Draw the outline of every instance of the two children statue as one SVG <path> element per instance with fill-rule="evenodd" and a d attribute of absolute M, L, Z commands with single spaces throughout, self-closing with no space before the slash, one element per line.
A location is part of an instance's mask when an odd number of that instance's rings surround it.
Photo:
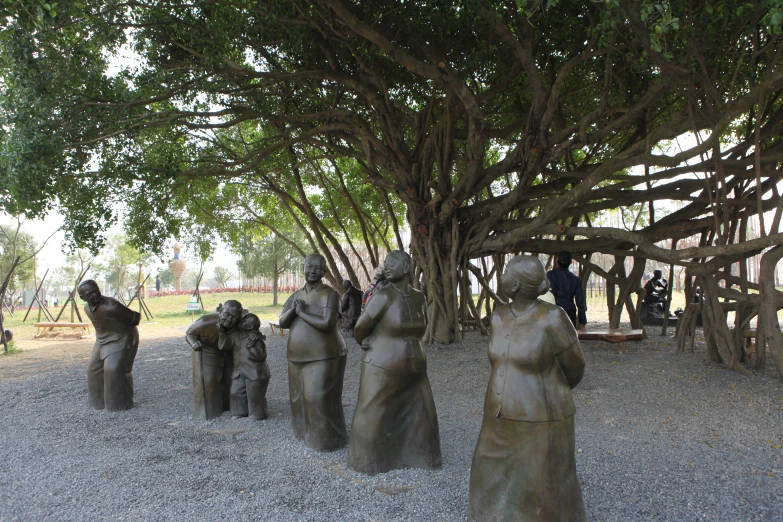
<path fill-rule="evenodd" d="M 243 314 L 243 306 L 237 300 L 228 300 L 214 313 L 200 317 L 188 328 L 186 339 L 193 349 L 192 359 L 194 390 L 194 416 L 207 420 L 214 418 L 229 410 L 235 416 L 247 416 L 253 419 L 262 420 L 268 418 L 266 392 L 271 374 L 266 359 L 265 335 L 260 332 L 260 319 L 254 314 Z"/>

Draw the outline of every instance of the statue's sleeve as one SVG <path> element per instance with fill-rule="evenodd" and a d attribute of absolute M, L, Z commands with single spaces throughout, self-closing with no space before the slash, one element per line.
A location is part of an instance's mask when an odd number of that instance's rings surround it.
<path fill-rule="evenodd" d="M 294 300 L 296 293 L 295 291 L 286 301 L 283 306 L 283 311 L 282 309 L 281 315 L 293 307 Z"/>
<path fill-rule="evenodd" d="M 338 292 L 332 289 L 328 294 L 324 302 L 324 308 L 332 309 L 338 312 L 340 311 L 340 296 Z"/>
<path fill-rule="evenodd" d="M 379 320 L 387 310 L 390 300 L 386 292 L 381 289 L 373 294 L 372 298 L 367 303 L 364 312 L 366 314 L 374 320 Z"/>
<path fill-rule="evenodd" d="M 141 316 L 139 312 L 136 312 L 125 306 L 119 303 L 114 302 L 109 308 L 106 315 L 110 318 L 129 326 L 135 326 L 139 324 Z"/>
<path fill-rule="evenodd" d="M 551 323 L 549 329 L 549 333 L 554 355 L 557 355 L 575 345 L 579 347 L 578 335 L 571 321 L 563 309 L 556 307 L 550 314 Z"/>

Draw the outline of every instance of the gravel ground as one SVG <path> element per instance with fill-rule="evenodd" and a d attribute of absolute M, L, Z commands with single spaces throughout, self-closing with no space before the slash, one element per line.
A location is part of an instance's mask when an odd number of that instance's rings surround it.
<path fill-rule="evenodd" d="M 40 374 L 11 379 L 0 370 L 0 520 L 208 520 L 321 521 L 462 521 L 466 520 L 469 468 L 481 421 L 481 409 L 489 369 L 485 354 L 486 338 L 471 332 L 461 345 L 428 349 L 429 373 L 439 417 L 444 467 L 439 471 L 401 470 L 368 478 L 345 468 L 347 450 L 324 454 L 311 451 L 290 435 L 283 339 L 271 336 L 267 339 L 272 379 L 268 393 L 271 419 L 261 422 L 232 418 L 228 413 L 210 422 L 192 420 L 190 349 L 181 337 L 143 341 L 134 368 L 137 406 L 129 412 L 109 413 L 87 409 L 85 364 L 44 368 Z M 771 369 L 748 378 L 707 364 L 703 342 L 697 342 L 695 355 L 673 356 L 673 337 L 660 338 L 656 327 L 651 340 L 628 344 L 627 354 L 619 355 L 612 344 L 583 342 L 588 366 L 583 383 L 575 390 L 577 466 L 590 521 L 736 521 L 783 520 L 783 388 Z M 361 354 L 352 340 L 345 382 L 344 402 L 349 424 L 357 396 Z"/>

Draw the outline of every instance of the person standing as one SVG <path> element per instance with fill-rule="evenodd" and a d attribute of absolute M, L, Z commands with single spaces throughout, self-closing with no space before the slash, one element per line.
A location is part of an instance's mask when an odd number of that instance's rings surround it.
<path fill-rule="evenodd" d="M 575 328 L 585 331 L 587 322 L 586 315 L 586 306 L 581 279 L 569 270 L 572 260 L 571 252 L 562 249 L 557 255 L 557 267 L 547 273 L 547 277 L 551 291 L 555 297 L 556 304 L 565 311 Z"/>
<path fill-rule="evenodd" d="M 343 284 L 345 289 L 341 302 L 341 309 L 343 334 L 349 337 L 353 337 L 354 327 L 362 311 L 362 303 L 363 293 L 357 288 L 356 288 L 350 280 L 344 280 Z"/>
<path fill-rule="evenodd" d="M 383 267 L 379 266 L 374 269 L 374 276 L 368 287 L 363 294 L 361 308 L 363 312 L 369 300 L 372 296 L 377 287 L 384 284 L 386 280 Z"/>
<path fill-rule="evenodd" d="M 156 292 L 160 292 L 162 287 L 162 281 L 159 274 L 156 277 L 155 284 Z"/>
<path fill-rule="evenodd" d="M 109 411 L 127 410 L 133 407 L 133 383 L 132 370 L 139 343 L 138 325 L 141 315 L 110 297 L 102 296 L 97 283 L 93 280 L 85 280 L 78 286 L 77 291 L 81 299 L 85 301 L 84 311 L 92 323 L 95 330 L 95 342 L 88 368 L 88 397 L 90 406 L 96 409 L 105 409 Z"/>
<path fill-rule="evenodd" d="M 292 428 L 294 436 L 316 451 L 333 451 L 344 447 L 348 442 L 342 401 L 343 381 L 347 357 L 346 345 L 338 327 L 340 304 L 340 296 L 333 288 L 321 282 L 326 270 L 326 260 L 322 255 L 313 253 L 307 256 L 304 262 L 305 285 L 288 298 L 278 321 L 281 327 L 289 330 L 286 357 L 288 361 L 289 390 Z"/>

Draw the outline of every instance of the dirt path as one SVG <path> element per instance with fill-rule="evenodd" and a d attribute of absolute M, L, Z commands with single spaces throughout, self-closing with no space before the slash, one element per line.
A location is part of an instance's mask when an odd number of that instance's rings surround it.
<path fill-rule="evenodd" d="M 94 336 L 80 339 L 78 334 L 72 333 L 56 332 L 41 338 L 31 338 L 27 336 L 15 338 L 16 346 L 22 352 L 0 357 L 0 382 L 11 380 L 24 379 L 40 373 L 67 368 L 76 365 L 86 366 L 89 360 L 95 340 Z M 143 343 L 151 343 L 174 337 L 183 337 L 186 326 L 174 327 L 162 326 L 152 323 L 139 326 L 142 343 L 141 349 L 145 348 Z"/>

